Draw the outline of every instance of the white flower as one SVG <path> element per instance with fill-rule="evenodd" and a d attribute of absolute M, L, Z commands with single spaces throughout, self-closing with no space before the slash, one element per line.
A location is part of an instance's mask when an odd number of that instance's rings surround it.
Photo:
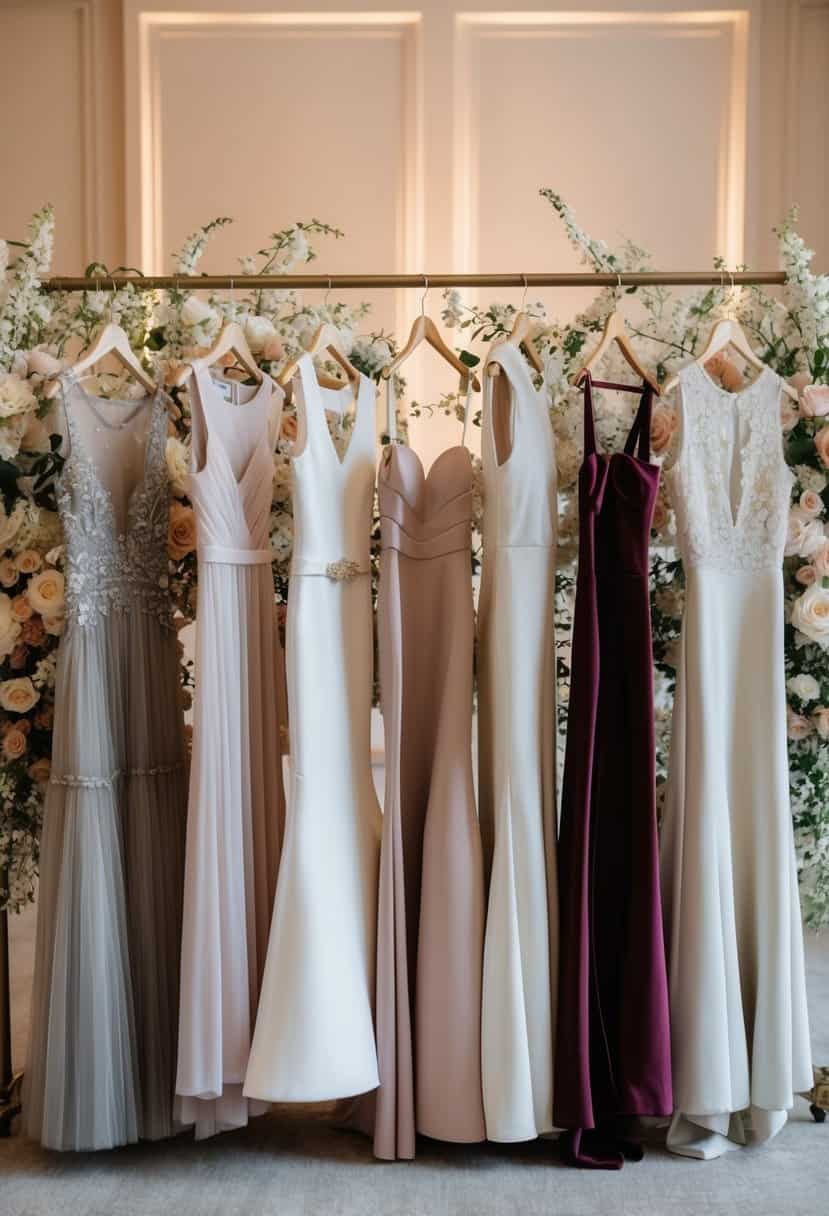
<path fill-rule="evenodd" d="M 794 600 L 791 612 L 791 623 L 801 634 L 825 648 L 829 647 L 829 589 L 824 589 L 820 584 L 816 583 L 808 587 L 805 592 Z"/>
<path fill-rule="evenodd" d="M 189 475 L 190 451 L 188 446 L 176 437 L 171 436 L 167 438 L 165 452 L 170 488 L 174 496 L 182 497 L 186 494 L 187 480 Z"/>
<path fill-rule="evenodd" d="M 813 676 L 807 673 L 801 673 L 787 680 L 787 689 L 790 694 L 797 697 L 801 702 L 809 702 L 817 699 L 820 694 L 820 684 Z"/>
<path fill-rule="evenodd" d="M 0 238 L 0 277 L 4 276 L 8 267 L 9 258 L 8 255 L 8 245 L 6 241 Z"/>
<path fill-rule="evenodd" d="M 288 248 L 288 255 L 291 261 L 298 262 L 307 260 L 309 249 L 307 238 L 304 232 L 297 227 L 292 234 Z"/>
<path fill-rule="evenodd" d="M 181 320 L 184 325 L 190 328 L 195 328 L 199 326 L 208 327 L 217 321 L 217 314 L 206 301 L 199 299 L 196 295 L 191 295 L 185 301 L 181 309 Z"/>
<path fill-rule="evenodd" d="M 7 374 L 0 377 L 0 418 L 9 419 L 33 411 L 37 408 L 37 400 L 28 384 L 18 376 L 14 374 Z"/>
<path fill-rule="evenodd" d="M 0 424 L 0 457 L 8 461 L 14 461 L 20 450 L 22 439 L 27 426 L 27 420 L 25 416 L 21 416 Z"/>
<path fill-rule="evenodd" d="M 447 328 L 454 328 L 459 324 L 462 318 L 464 309 L 462 296 L 459 290 L 455 289 L 451 289 L 444 292 L 445 306 L 441 313 L 441 317 Z"/>
<path fill-rule="evenodd" d="M 258 353 L 262 351 L 268 340 L 276 336 L 276 329 L 272 322 L 266 317 L 252 315 L 245 318 L 244 332 L 252 353 Z"/>
<path fill-rule="evenodd" d="M 6 593 L 0 593 L 0 659 L 6 658 L 15 647 L 21 631 L 21 624 L 14 619 L 11 599 Z"/>
<path fill-rule="evenodd" d="M 21 499 L 16 502 L 11 514 L 7 515 L 1 498 L 0 501 L 0 552 L 5 552 L 11 546 L 18 534 L 23 523 L 26 512 L 25 504 Z"/>
<path fill-rule="evenodd" d="M 283 516 L 282 521 L 272 534 L 270 540 L 272 550 L 278 562 L 284 563 L 290 557 L 293 546 L 293 536 L 290 520 Z"/>
<path fill-rule="evenodd" d="M 803 491 L 811 491 L 817 494 L 821 494 L 827 484 L 826 474 L 820 470 L 808 465 L 798 465 L 793 468 L 797 478 Z"/>
<path fill-rule="evenodd" d="M 786 542 L 784 551 L 786 556 L 795 556 L 808 557 L 822 548 L 825 537 L 824 525 L 818 520 L 812 518 L 798 505 L 790 510 Z"/>

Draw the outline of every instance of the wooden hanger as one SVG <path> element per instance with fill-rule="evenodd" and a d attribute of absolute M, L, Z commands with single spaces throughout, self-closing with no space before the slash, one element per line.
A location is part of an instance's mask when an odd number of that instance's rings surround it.
<path fill-rule="evenodd" d="M 534 319 L 524 312 L 520 310 L 516 315 L 512 329 L 509 335 L 500 345 L 509 345 L 523 350 L 534 370 L 542 375 L 545 367 L 531 337 L 534 326 Z M 491 378 L 499 375 L 502 369 L 500 363 L 496 360 L 488 360 L 487 365 L 487 373 Z"/>
<path fill-rule="evenodd" d="M 122 327 L 110 321 L 104 327 L 91 347 L 73 364 L 71 371 L 77 379 L 83 378 L 99 361 L 108 356 L 114 356 L 122 366 L 136 378 L 148 394 L 156 392 L 157 386 L 154 380 L 143 367 L 130 345 L 128 336 Z"/>
<path fill-rule="evenodd" d="M 480 392 L 480 382 L 474 371 L 457 356 L 446 343 L 432 319 L 425 314 L 424 307 L 429 288 L 428 279 L 424 279 L 424 291 L 421 303 L 421 312 L 412 325 L 406 344 L 387 367 L 383 369 L 382 375 L 384 379 L 389 379 L 396 370 L 406 361 L 418 346 L 425 342 L 429 345 L 460 374 L 464 388 L 470 382 L 475 392 Z"/>
<path fill-rule="evenodd" d="M 645 383 L 648 384 L 656 396 L 660 395 L 660 388 L 655 378 L 645 370 L 639 361 L 627 337 L 625 325 L 621 312 L 617 308 L 608 316 L 600 342 L 572 380 L 573 386 L 578 386 L 589 372 L 603 359 L 612 343 L 616 342 L 631 370 Z"/>
<path fill-rule="evenodd" d="M 342 336 L 337 328 L 329 322 L 320 325 L 303 353 L 314 357 L 324 352 L 330 355 L 343 370 L 349 383 L 353 385 L 359 382 L 360 374 L 344 353 Z M 295 374 L 302 356 L 299 356 L 289 362 L 279 375 L 277 381 L 284 390 L 288 388 Z M 335 388 L 343 388 L 343 382 L 321 373 L 316 377 L 322 387 Z"/>
<path fill-rule="evenodd" d="M 233 354 L 239 363 L 258 384 L 263 381 L 263 373 L 256 363 L 242 328 L 236 321 L 226 324 L 214 345 L 206 354 L 192 360 L 182 368 L 175 380 L 175 384 L 179 386 L 184 384 L 195 369 L 208 369 L 229 353 Z"/>
<path fill-rule="evenodd" d="M 719 320 L 714 326 L 702 352 L 693 362 L 703 367 L 716 355 L 730 346 L 750 365 L 759 371 L 765 370 L 767 365 L 754 351 L 743 328 L 735 317 L 726 317 Z M 796 389 L 781 378 L 782 389 L 793 401 L 798 401 L 798 394 Z M 670 392 L 678 382 L 678 374 L 674 374 L 663 386 L 663 392 Z"/>

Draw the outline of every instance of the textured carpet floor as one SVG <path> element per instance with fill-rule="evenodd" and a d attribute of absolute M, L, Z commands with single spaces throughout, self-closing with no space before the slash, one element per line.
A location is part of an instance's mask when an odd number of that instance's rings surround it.
<path fill-rule="evenodd" d="M 766 1148 L 733 1152 L 717 1162 L 701 1163 L 671 1158 L 655 1139 L 642 1163 L 626 1165 L 621 1173 L 583 1173 L 560 1166 L 553 1145 L 451 1147 L 423 1140 L 415 1163 L 382 1164 L 374 1162 L 364 1138 L 333 1129 L 329 1112 L 278 1110 L 242 1131 L 197 1144 L 187 1136 L 158 1146 L 138 1146 L 102 1154 L 63 1155 L 46 1152 L 16 1135 L 0 1143 L 0 1216 L 38 1216 L 60 1212 L 76 1216 L 380 1216 L 674 1216 L 696 1213 L 727 1216 L 818 1216 L 829 1211 L 829 1123 L 813 1124 L 805 1104 L 801 1100 L 785 1130 Z M 816 1061 L 829 1064 L 829 936 L 807 942 L 811 1018 Z M 20 1064 L 24 1055 L 34 916 L 28 913 L 13 922 L 15 1055 Z"/>

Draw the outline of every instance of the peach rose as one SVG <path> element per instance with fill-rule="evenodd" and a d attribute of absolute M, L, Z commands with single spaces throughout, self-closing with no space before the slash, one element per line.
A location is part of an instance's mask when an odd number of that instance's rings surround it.
<path fill-rule="evenodd" d="M 65 624 L 65 619 L 63 615 L 55 616 L 50 616 L 44 615 L 42 618 L 42 623 L 45 633 L 51 636 L 59 636 L 63 633 Z"/>
<path fill-rule="evenodd" d="M 812 720 L 816 730 L 822 739 L 829 739 L 829 708 L 820 706 L 815 709 L 812 714 Z"/>
<path fill-rule="evenodd" d="M 33 617 L 24 622 L 21 636 L 22 640 L 27 646 L 34 647 L 41 647 L 44 641 L 46 634 L 42 619 L 38 617 Z"/>
<path fill-rule="evenodd" d="M 800 497 L 799 502 L 801 510 L 808 516 L 814 518 L 823 513 L 823 501 L 819 493 L 813 490 L 804 490 Z"/>
<path fill-rule="evenodd" d="M 54 706 L 47 703 L 41 703 L 33 717 L 33 721 L 37 730 L 47 730 L 51 729 L 54 719 Z"/>
<path fill-rule="evenodd" d="M 298 429 L 297 414 L 287 414 L 283 413 L 281 421 L 281 437 L 293 442 L 296 440 Z"/>
<path fill-rule="evenodd" d="M 655 455 L 660 454 L 668 448 L 677 425 L 676 412 L 672 409 L 663 405 L 657 405 L 652 414 L 650 435 L 651 447 Z"/>
<path fill-rule="evenodd" d="M 796 579 L 802 586 L 811 586 L 816 580 L 817 576 L 817 572 L 813 564 L 807 564 L 798 568 L 794 575 Z"/>
<path fill-rule="evenodd" d="M 21 671 L 26 667 L 28 659 L 28 649 L 26 645 L 21 642 L 16 644 L 8 658 L 8 663 L 11 669 L 17 671 Z"/>
<path fill-rule="evenodd" d="M 814 439 L 815 446 L 819 460 L 825 467 L 829 468 L 829 425 L 823 425 L 816 433 Z"/>
<path fill-rule="evenodd" d="M 788 737 L 793 740 L 800 740 L 805 738 L 812 733 L 812 724 L 806 717 L 797 713 L 788 706 L 787 713 L 787 729 Z"/>
<path fill-rule="evenodd" d="M 651 525 L 651 531 L 660 532 L 666 527 L 668 520 L 668 511 L 665 503 L 660 494 L 656 500 L 653 513 Z"/>
<path fill-rule="evenodd" d="M 65 602 L 65 583 L 64 576 L 60 571 L 47 567 L 30 580 L 26 590 L 26 594 L 33 609 L 44 617 L 54 618 L 62 614 Z"/>
<path fill-rule="evenodd" d="M 25 734 L 18 729 L 13 728 L 5 733 L 2 744 L 2 751 L 6 760 L 13 761 L 18 759 L 25 754 L 27 747 L 27 739 Z"/>
<path fill-rule="evenodd" d="M 39 699 L 40 695 L 29 677 L 19 677 L 3 681 L 0 685 L 0 706 L 8 712 L 23 714 L 32 709 Z"/>
<path fill-rule="evenodd" d="M 12 615 L 15 620 L 22 623 L 27 621 L 33 616 L 33 610 L 25 594 L 19 594 L 12 599 Z"/>
<path fill-rule="evenodd" d="M 42 786 L 47 784 L 50 778 L 51 766 L 49 757 L 43 756 L 38 759 L 31 764 L 28 769 L 28 774 L 37 784 Z"/>
<path fill-rule="evenodd" d="M 737 392 L 743 387 L 745 382 L 744 377 L 736 365 L 727 359 L 721 373 L 720 378 L 721 383 L 724 390 L 732 393 Z"/>
<path fill-rule="evenodd" d="M 14 561 L 15 566 L 19 572 L 25 575 L 30 575 L 36 572 L 41 567 L 42 561 L 41 556 L 35 550 L 27 549 L 18 554 Z"/>
<path fill-rule="evenodd" d="M 171 558 L 176 561 L 180 560 L 196 548 L 197 540 L 196 520 L 193 509 L 179 502 L 171 502 L 168 535 L 168 553 Z"/>
<path fill-rule="evenodd" d="M 11 587 L 19 580 L 19 572 L 13 560 L 9 558 L 3 558 L 0 562 L 0 584 L 5 587 Z"/>
<path fill-rule="evenodd" d="M 829 416 L 829 386 L 811 384 L 803 388 L 800 397 L 800 406 L 803 416 L 807 418 L 819 418 Z"/>

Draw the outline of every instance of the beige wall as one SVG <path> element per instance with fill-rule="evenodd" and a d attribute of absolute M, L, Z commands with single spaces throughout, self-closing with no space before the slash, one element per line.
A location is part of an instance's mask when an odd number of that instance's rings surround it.
<path fill-rule="evenodd" d="M 551 184 L 573 203 L 587 227 L 612 239 L 623 231 L 652 249 L 660 268 L 707 266 L 715 253 L 757 265 L 774 262 L 770 228 L 793 200 L 802 206 L 801 229 L 829 267 L 829 219 L 827 215 L 829 0 L 758 0 L 672 4 L 522 0 L 515 5 L 428 0 L 396 10 L 375 0 L 334 3 L 294 0 L 288 4 L 115 0 L 0 0 L 0 235 L 20 235 L 28 213 L 48 199 L 58 212 L 57 272 L 77 272 L 94 257 L 160 271 L 191 227 L 221 213 L 237 221 L 211 246 L 205 269 L 232 269 L 236 254 L 257 249 L 271 231 L 295 219 L 319 216 L 347 230 L 346 242 L 325 244 L 319 270 L 539 269 L 572 267 L 576 260 L 536 188 Z M 376 323 L 402 330 L 417 300 L 387 293 L 376 299 Z M 566 311 L 578 304 L 572 293 L 550 303 Z"/>

